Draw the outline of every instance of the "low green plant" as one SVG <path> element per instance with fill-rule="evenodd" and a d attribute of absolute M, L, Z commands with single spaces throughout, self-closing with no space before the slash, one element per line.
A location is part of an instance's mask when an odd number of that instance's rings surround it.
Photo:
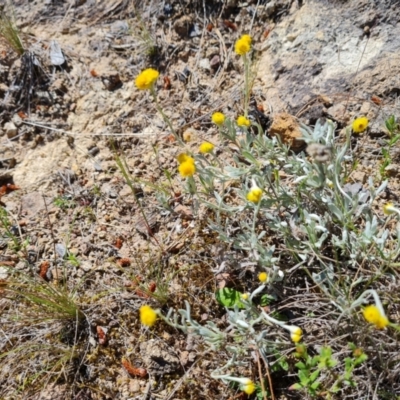
<path fill-rule="evenodd" d="M 385 121 L 385 126 L 387 130 L 388 136 L 389 136 L 391 140 L 395 139 L 395 142 L 390 142 L 390 146 L 394 145 L 399 139 L 400 137 L 399 133 L 400 131 L 400 126 L 396 119 L 394 115 L 390 115 Z"/>
<path fill-rule="evenodd" d="M 389 138 L 386 142 L 386 146 L 382 147 L 381 151 L 382 155 L 382 160 L 379 167 L 379 172 L 382 179 L 386 179 L 388 176 L 386 169 L 392 162 L 391 151 L 392 147 L 396 145 L 400 138 L 400 125 L 398 124 L 394 115 L 390 115 L 385 121 L 385 124 Z"/>
<path fill-rule="evenodd" d="M 341 363 L 334 357 L 332 348 L 328 346 L 321 347 L 318 355 L 310 356 L 304 344 L 297 345 L 295 356 L 301 359 L 295 366 L 298 370 L 298 374 L 299 382 L 291 386 L 291 390 L 298 390 L 304 392 L 312 397 L 321 396 L 329 400 L 332 394 L 336 394 L 340 392 L 344 386 L 351 387 L 355 387 L 356 383 L 353 377 L 353 373 L 356 368 L 368 359 L 367 355 L 360 349 L 356 347 L 353 343 L 349 343 L 348 346 L 352 353 L 350 357 L 346 357 Z"/>
<path fill-rule="evenodd" d="M 71 264 L 72 266 L 77 267 L 80 265 L 80 262 L 76 255 L 70 252 L 69 251 L 65 258 L 67 262 Z"/>
<path fill-rule="evenodd" d="M 387 147 L 383 147 L 381 150 L 382 156 L 382 160 L 379 166 L 379 172 L 382 179 L 387 179 L 387 173 L 386 168 L 390 165 L 392 164 L 392 159 L 390 155 L 390 149 Z"/>
<path fill-rule="evenodd" d="M 148 28 L 148 24 L 142 17 L 140 11 L 134 8 L 140 31 L 139 36 L 142 45 L 143 51 L 149 58 L 156 56 L 158 52 L 158 48 L 156 40 Z"/>
<path fill-rule="evenodd" d="M 65 283 L 55 283 L 47 282 L 39 276 L 30 276 L 30 274 L 13 270 L 9 270 L 9 277 L 4 284 L 5 296 L 18 302 L 23 301 L 29 305 L 24 316 L 27 319 L 31 318 L 38 321 L 49 320 L 61 320 L 82 321 L 85 317 L 75 300 L 77 287 L 73 291 L 69 291 Z"/>
<path fill-rule="evenodd" d="M 58 196 L 53 200 L 53 204 L 63 210 L 73 208 L 75 208 L 77 204 L 76 203 L 75 201 L 66 197 L 62 196 Z"/>
<path fill-rule="evenodd" d="M 20 56 L 24 55 L 25 49 L 18 30 L 11 18 L 9 17 L 4 9 L 0 9 L 0 38 Z"/>

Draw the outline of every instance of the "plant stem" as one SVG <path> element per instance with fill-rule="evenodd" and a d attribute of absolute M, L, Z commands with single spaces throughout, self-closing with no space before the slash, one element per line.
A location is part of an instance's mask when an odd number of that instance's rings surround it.
<path fill-rule="evenodd" d="M 245 78 L 244 97 L 244 115 L 247 119 L 248 115 L 249 99 L 250 95 L 249 80 L 249 62 L 248 58 L 246 54 L 242 55 L 243 59 L 245 72 Z"/>
<path fill-rule="evenodd" d="M 169 119 L 163 111 L 157 99 L 157 96 L 153 85 L 150 90 L 151 93 L 155 102 L 155 105 L 157 110 L 161 115 L 164 121 L 168 126 L 171 132 L 179 143 L 184 146 L 185 145 L 183 141 L 176 132 L 173 127 Z"/>

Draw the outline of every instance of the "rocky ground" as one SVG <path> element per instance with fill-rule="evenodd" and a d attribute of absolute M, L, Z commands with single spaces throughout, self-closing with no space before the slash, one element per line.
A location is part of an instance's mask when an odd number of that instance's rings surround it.
<path fill-rule="evenodd" d="M 0 369 L 0 397 L 6 399 L 231 399 L 246 398 L 209 377 L 209 370 L 218 367 L 218 361 L 203 350 L 200 344 L 169 327 L 151 332 L 139 326 L 138 307 L 150 301 L 165 309 L 181 307 L 184 299 L 191 302 L 196 317 L 204 321 L 224 314 L 214 301 L 214 291 L 226 277 L 215 276 L 218 256 L 217 236 L 206 227 L 207 210 L 195 210 L 181 192 L 181 179 L 176 172 L 176 156 L 182 150 L 155 108 L 150 94 L 136 89 L 134 79 L 143 68 L 153 67 L 160 71 L 157 89 L 159 102 L 180 135 L 190 131 L 193 139 L 187 146 L 194 151 L 204 139 L 219 141 L 209 116 L 217 110 L 233 116 L 240 114 L 243 76 L 242 64 L 233 51 L 234 42 L 244 32 L 254 37 L 252 106 L 251 115 L 274 134 L 292 143 L 299 134 L 299 123 L 314 124 L 320 117 L 335 120 L 339 131 L 360 114 L 371 120 L 369 133 L 353 141 L 360 162 L 351 177 L 354 183 L 365 184 L 369 176 L 377 176 L 384 161 L 384 173 L 390 178 L 388 197 L 397 198 L 400 154 L 395 144 L 385 160 L 381 150 L 387 136 L 385 121 L 389 115 L 400 115 L 399 2 L 391 0 L 333 1 L 324 0 L 220 1 L 76 1 L 40 0 L 33 2 L 13 1 L 14 15 L 26 52 L 21 58 L 4 40 L 0 41 L 0 186 L 5 188 L 0 199 L 7 212 L 13 232 L 23 245 L 16 250 L 11 248 L 5 230 L 0 228 L 0 279 L 7 280 L 10 267 L 20 272 L 37 274 L 49 282 L 64 283 L 75 292 L 87 318 L 84 327 L 61 328 L 65 338 L 59 341 L 60 323 L 6 321 L 0 327 L 0 348 L 6 361 Z M 36 346 L 57 346 L 46 355 L 26 350 L 14 356 L 13 345 L 26 343 L 28 337 Z M 282 398 L 302 398 L 285 390 L 291 382 L 275 377 L 275 391 Z M 68 355 L 72 340 L 76 351 L 61 372 L 54 365 L 59 353 Z M 129 185 L 118 167 L 116 157 L 121 157 L 132 177 Z M 20 314 L 20 306 L 0 303 L 2 312 Z M 146 378 L 124 366 L 122 359 L 147 371 Z M 150 224 L 150 232 L 135 198 L 141 203 Z M 101 331 L 106 332 L 107 345 L 100 345 Z M 157 288 L 154 298 L 147 292 L 153 283 Z M 16 185 L 18 190 L 5 189 L 7 184 Z"/>

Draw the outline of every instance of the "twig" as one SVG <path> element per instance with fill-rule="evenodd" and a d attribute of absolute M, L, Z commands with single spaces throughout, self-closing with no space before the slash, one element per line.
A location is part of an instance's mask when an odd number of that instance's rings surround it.
<path fill-rule="evenodd" d="M 266 369 L 266 373 L 268 380 L 270 390 L 271 394 L 271 399 L 274 400 L 275 400 L 275 398 L 273 388 L 271 377 L 269 371 L 268 363 L 266 361 L 263 357 L 261 357 L 264 363 Z"/>
<path fill-rule="evenodd" d="M 260 355 L 258 349 L 257 352 L 257 357 L 258 371 L 261 385 L 263 397 L 264 400 L 267 400 L 266 393 L 263 376 L 262 373 L 260 359 Z"/>
<path fill-rule="evenodd" d="M 42 196 L 46 211 L 46 215 L 49 223 L 52 239 L 54 248 L 54 259 L 56 271 L 56 272 L 58 276 L 57 265 L 57 256 L 56 258 L 57 253 L 56 249 L 55 238 L 53 227 L 51 221 L 49 217 L 49 214 L 47 204 L 45 200 L 44 194 L 42 192 Z"/>

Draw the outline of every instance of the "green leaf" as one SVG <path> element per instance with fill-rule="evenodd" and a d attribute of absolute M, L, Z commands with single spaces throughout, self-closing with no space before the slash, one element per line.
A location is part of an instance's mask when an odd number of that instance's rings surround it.
<path fill-rule="evenodd" d="M 319 387 L 320 383 L 320 382 L 317 381 L 313 383 L 310 387 L 311 389 L 315 390 Z"/>
<path fill-rule="evenodd" d="M 354 365 L 356 365 L 356 366 L 362 363 L 368 359 L 368 356 L 364 353 L 358 357 L 355 361 Z"/>
<path fill-rule="evenodd" d="M 238 291 L 234 289 L 224 287 L 226 288 L 219 289 L 216 293 L 216 298 L 219 303 L 224 306 L 229 308 L 233 308 L 235 305 L 239 308 L 245 308 L 245 305 L 242 303 L 241 298 L 241 293 Z"/>
<path fill-rule="evenodd" d="M 310 364 L 313 368 L 314 367 L 317 365 L 320 360 L 320 356 L 315 356 L 311 359 Z"/>
<path fill-rule="evenodd" d="M 302 362 L 299 362 L 295 364 L 296 367 L 301 370 L 307 369 L 306 365 Z"/>
<path fill-rule="evenodd" d="M 298 376 L 299 374 L 299 378 L 302 385 L 304 386 L 308 385 L 310 381 L 309 376 L 309 372 L 304 370 L 300 370 Z"/>
<path fill-rule="evenodd" d="M 315 371 L 311 374 L 309 378 L 311 382 L 314 382 L 318 377 L 320 372 L 321 371 L 317 370 Z"/>
<path fill-rule="evenodd" d="M 260 306 L 264 307 L 271 304 L 272 303 L 276 300 L 273 295 L 265 294 L 261 296 L 260 302 Z"/>
<path fill-rule="evenodd" d="M 290 389 L 295 390 L 300 390 L 304 387 L 300 384 L 298 383 L 291 385 Z"/>

